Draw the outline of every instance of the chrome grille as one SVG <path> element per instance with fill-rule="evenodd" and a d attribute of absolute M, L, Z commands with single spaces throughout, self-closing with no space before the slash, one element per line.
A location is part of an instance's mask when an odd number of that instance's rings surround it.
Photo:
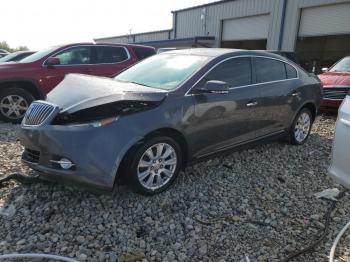
<path fill-rule="evenodd" d="M 26 125 L 39 125 L 43 123 L 49 116 L 53 111 L 55 107 L 51 105 L 46 103 L 38 102 L 33 102 L 28 109 L 24 117 L 23 124 Z"/>
<path fill-rule="evenodd" d="M 342 100 L 344 99 L 349 91 L 350 87 L 326 87 L 324 88 L 323 89 L 324 93 L 323 98 L 327 99 Z"/>

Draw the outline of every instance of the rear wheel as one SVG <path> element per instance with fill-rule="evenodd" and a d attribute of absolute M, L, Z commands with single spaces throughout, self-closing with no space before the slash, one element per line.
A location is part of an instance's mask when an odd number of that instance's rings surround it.
<path fill-rule="evenodd" d="M 131 163 L 126 168 L 126 178 L 134 189 L 137 192 L 144 195 L 153 195 L 163 191 L 170 187 L 178 175 L 181 168 L 182 158 L 181 149 L 178 143 L 170 137 L 155 137 L 140 145 L 135 151 L 135 153 L 131 154 L 127 163 Z"/>
<path fill-rule="evenodd" d="M 27 91 L 23 89 L 19 88 L 8 88 L 0 91 L 0 119 L 1 119 L 7 122 L 20 123 L 24 117 L 25 113 L 32 101 L 34 101 L 34 97 Z"/>
<path fill-rule="evenodd" d="M 300 110 L 293 122 L 292 126 L 289 133 L 289 141 L 291 144 L 298 145 L 304 144 L 307 140 L 309 136 L 311 129 L 313 121 L 313 119 L 311 111 L 307 108 L 304 108 Z"/>

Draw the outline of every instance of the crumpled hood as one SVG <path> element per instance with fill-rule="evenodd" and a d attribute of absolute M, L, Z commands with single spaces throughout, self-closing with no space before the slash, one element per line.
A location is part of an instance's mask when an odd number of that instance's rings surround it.
<path fill-rule="evenodd" d="M 328 72 L 321 74 L 318 76 L 322 82 L 324 86 L 350 86 L 350 73 L 342 72 Z"/>
<path fill-rule="evenodd" d="M 61 83 L 54 88 L 47 96 L 47 101 L 60 107 L 62 113 L 73 113 L 83 109 L 85 109 L 101 105 L 121 101 L 139 101 L 160 102 L 167 96 L 168 92 L 158 89 L 143 86 L 131 83 L 124 83 L 109 78 L 92 76 L 77 74 L 68 74 Z"/>

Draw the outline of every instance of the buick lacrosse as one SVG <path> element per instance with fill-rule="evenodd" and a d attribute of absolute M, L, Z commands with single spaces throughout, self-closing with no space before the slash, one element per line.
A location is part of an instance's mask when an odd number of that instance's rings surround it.
<path fill-rule="evenodd" d="M 31 104 L 22 122 L 20 134 L 20 141 L 25 148 L 22 158 L 25 163 L 45 178 L 68 183 L 77 183 L 98 189 L 111 190 L 118 178 L 123 178 L 139 193 L 149 195 L 155 194 L 165 190 L 172 184 L 183 167 L 208 156 L 267 139 L 279 139 L 284 138 L 292 144 L 301 145 L 307 140 L 320 103 L 321 95 L 321 85 L 318 78 L 309 74 L 292 62 L 278 55 L 261 51 L 254 51 L 223 49 L 190 49 L 166 52 L 149 58 L 131 67 L 112 79 L 74 74 L 67 75 L 63 81 L 48 94 L 46 101 L 36 101 Z"/>

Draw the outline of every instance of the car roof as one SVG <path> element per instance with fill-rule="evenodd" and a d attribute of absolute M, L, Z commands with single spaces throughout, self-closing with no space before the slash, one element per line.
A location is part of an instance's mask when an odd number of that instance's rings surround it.
<path fill-rule="evenodd" d="M 215 57 L 230 53 L 234 53 L 238 51 L 242 51 L 240 49 L 236 49 L 218 48 L 193 48 L 191 49 L 179 49 L 171 51 L 166 52 L 166 54 L 174 54 L 193 55 L 199 55 L 211 57 Z"/>
<path fill-rule="evenodd" d="M 154 47 L 142 45 L 134 44 L 115 43 L 105 43 L 101 42 L 97 43 L 93 42 L 81 42 L 79 43 L 73 43 L 57 45 L 57 48 L 69 47 L 73 46 L 82 45 L 87 45 L 104 46 L 121 46 L 140 47 L 145 48 L 154 49 Z"/>
<path fill-rule="evenodd" d="M 238 49 L 216 48 L 193 48 L 191 49 L 181 49 L 162 53 L 159 55 L 166 54 L 173 54 L 194 55 L 200 55 L 214 58 L 224 56 L 224 57 L 233 56 L 242 56 L 246 55 L 257 56 L 261 56 L 273 58 L 285 61 L 289 61 L 284 57 L 280 55 L 263 50 L 248 50 Z"/>

